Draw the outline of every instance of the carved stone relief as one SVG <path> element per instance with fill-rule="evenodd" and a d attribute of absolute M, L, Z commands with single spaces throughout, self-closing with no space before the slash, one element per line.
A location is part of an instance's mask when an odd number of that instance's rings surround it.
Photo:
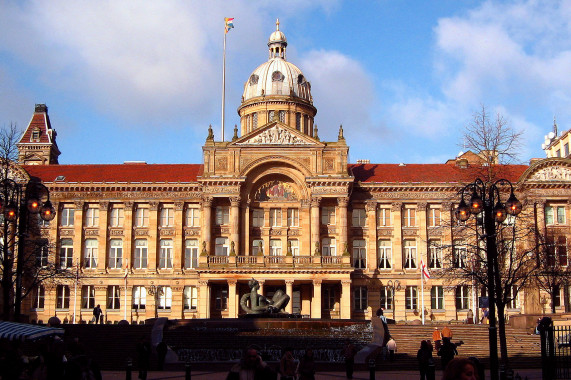
<path fill-rule="evenodd" d="M 571 181 L 571 169 L 566 167 L 556 166 L 558 167 L 549 167 L 538 170 L 530 179 L 532 180 L 547 181 Z"/>
<path fill-rule="evenodd" d="M 249 139 L 236 145 L 240 145 L 261 144 L 278 145 L 313 145 L 313 144 L 298 137 L 294 135 L 289 131 L 277 125 L 272 127 Z"/>
<path fill-rule="evenodd" d="M 224 171 L 228 170 L 228 158 L 226 157 L 217 157 L 216 160 L 215 166 L 215 170 L 219 170 Z"/>

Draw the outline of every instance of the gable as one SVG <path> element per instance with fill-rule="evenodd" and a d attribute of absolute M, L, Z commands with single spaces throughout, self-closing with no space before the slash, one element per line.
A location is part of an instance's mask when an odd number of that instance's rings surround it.
<path fill-rule="evenodd" d="M 231 143 L 230 145 L 236 145 L 240 146 L 247 145 L 268 145 L 272 146 L 281 145 L 310 146 L 319 146 L 324 145 L 317 140 L 285 125 L 278 122 L 272 122 L 251 132 Z"/>
<path fill-rule="evenodd" d="M 571 182 L 571 160 L 563 158 L 547 158 L 549 159 L 544 159 L 537 162 L 528 169 L 522 176 L 522 181 L 528 181 L 549 183 L 562 182 Z"/>

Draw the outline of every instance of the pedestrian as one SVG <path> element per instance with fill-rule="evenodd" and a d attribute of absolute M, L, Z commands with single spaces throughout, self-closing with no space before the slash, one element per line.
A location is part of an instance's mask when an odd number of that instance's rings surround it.
<path fill-rule="evenodd" d="M 430 364 L 433 364 L 432 349 L 431 345 L 425 340 L 423 340 L 417 353 L 417 358 L 419 365 L 420 376 L 420 380 L 430 380 L 429 372 L 429 368 Z M 431 367 L 434 368 L 434 366 Z"/>
<path fill-rule="evenodd" d="M 256 348 L 250 347 L 244 352 L 244 356 L 242 360 L 231 368 L 225 380 L 273 380 L 277 379 L 277 373 L 263 361 Z"/>
<path fill-rule="evenodd" d="M 102 323 L 103 323 L 102 311 L 99 304 L 93 309 L 93 320 L 95 324 Z"/>
<path fill-rule="evenodd" d="M 463 358 L 457 358 L 450 361 L 444 372 L 442 380 L 478 380 L 476 370 L 473 364 L 470 360 Z"/>
<path fill-rule="evenodd" d="M 357 352 L 356 347 L 352 344 L 350 340 L 347 340 L 344 347 L 343 352 L 345 362 L 346 372 L 346 376 L 349 380 L 353 378 L 354 366 L 354 358 Z"/>
<path fill-rule="evenodd" d="M 139 372 L 138 378 L 142 380 L 147 380 L 147 373 L 149 369 L 150 364 L 150 360 L 151 346 L 147 339 L 144 337 L 142 337 L 136 348 L 138 361 L 137 361 Z"/>
<path fill-rule="evenodd" d="M 454 359 L 454 356 L 458 354 L 456 347 L 456 345 L 451 342 L 449 338 L 443 338 L 443 342 L 442 345 L 438 351 L 438 356 L 442 357 L 441 358 L 442 368 L 444 371 L 447 367 L 448 363 Z"/>
<path fill-rule="evenodd" d="M 158 370 L 162 372 L 163 369 L 168 348 L 167 344 L 162 340 L 156 347 L 158 363 Z"/>
<path fill-rule="evenodd" d="M 474 324 L 474 314 L 472 310 L 473 309 L 469 309 L 467 313 L 467 318 L 466 323 L 469 324 Z"/>
<path fill-rule="evenodd" d="M 442 338 L 450 338 L 448 339 L 452 340 L 453 334 L 449 326 L 445 326 L 442 330 L 441 334 L 442 336 Z"/>
<path fill-rule="evenodd" d="M 392 363 L 394 361 L 396 350 L 397 352 L 397 346 L 396 342 L 392 337 L 387 343 L 387 345 L 386 345 L 389 352 L 389 359 Z"/>
<path fill-rule="evenodd" d="M 435 345 L 435 349 L 438 351 L 441 345 L 442 340 L 442 336 L 439 330 L 438 331 L 438 327 L 435 327 L 433 332 L 432 335 L 432 340 L 433 340 Z"/>
<path fill-rule="evenodd" d="M 281 380 L 295 380 L 296 373 L 297 369 L 297 363 L 293 355 L 293 349 L 288 347 L 284 351 L 284 353 L 280 361 L 280 368 Z"/>
<path fill-rule="evenodd" d="M 299 376 L 298 380 L 315 380 L 315 363 L 313 355 L 313 351 L 311 349 L 307 349 L 299 364 L 298 371 Z"/>

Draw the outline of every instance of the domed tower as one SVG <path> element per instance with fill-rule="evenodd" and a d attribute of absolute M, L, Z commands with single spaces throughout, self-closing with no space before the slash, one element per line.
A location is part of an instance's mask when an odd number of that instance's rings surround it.
<path fill-rule="evenodd" d="M 271 35 L 268 42 L 269 52 L 269 60 L 255 69 L 245 84 L 241 104 L 238 110 L 241 120 L 241 132 L 242 136 L 270 122 L 278 121 L 291 127 L 309 136 L 314 136 L 313 123 L 317 111 L 313 104 L 310 83 L 299 68 L 286 60 L 286 54 L 287 40 L 283 32 L 279 30 L 279 20 L 276 20 L 276 30 Z"/>

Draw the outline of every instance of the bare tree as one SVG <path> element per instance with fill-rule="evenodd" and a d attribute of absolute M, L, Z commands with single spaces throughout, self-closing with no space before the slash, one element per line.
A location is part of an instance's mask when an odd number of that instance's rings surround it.
<path fill-rule="evenodd" d="M 550 295 L 550 307 L 551 313 L 555 313 L 555 309 L 557 305 L 556 299 L 562 289 L 571 282 L 571 266 L 569 266 L 568 252 L 569 244 L 565 236 L 555 236 L 554 234 L 544 235 L 537 232 L 537 250 L 536 255 L 538 268 L 535 277 L 536 285 Z"/>

